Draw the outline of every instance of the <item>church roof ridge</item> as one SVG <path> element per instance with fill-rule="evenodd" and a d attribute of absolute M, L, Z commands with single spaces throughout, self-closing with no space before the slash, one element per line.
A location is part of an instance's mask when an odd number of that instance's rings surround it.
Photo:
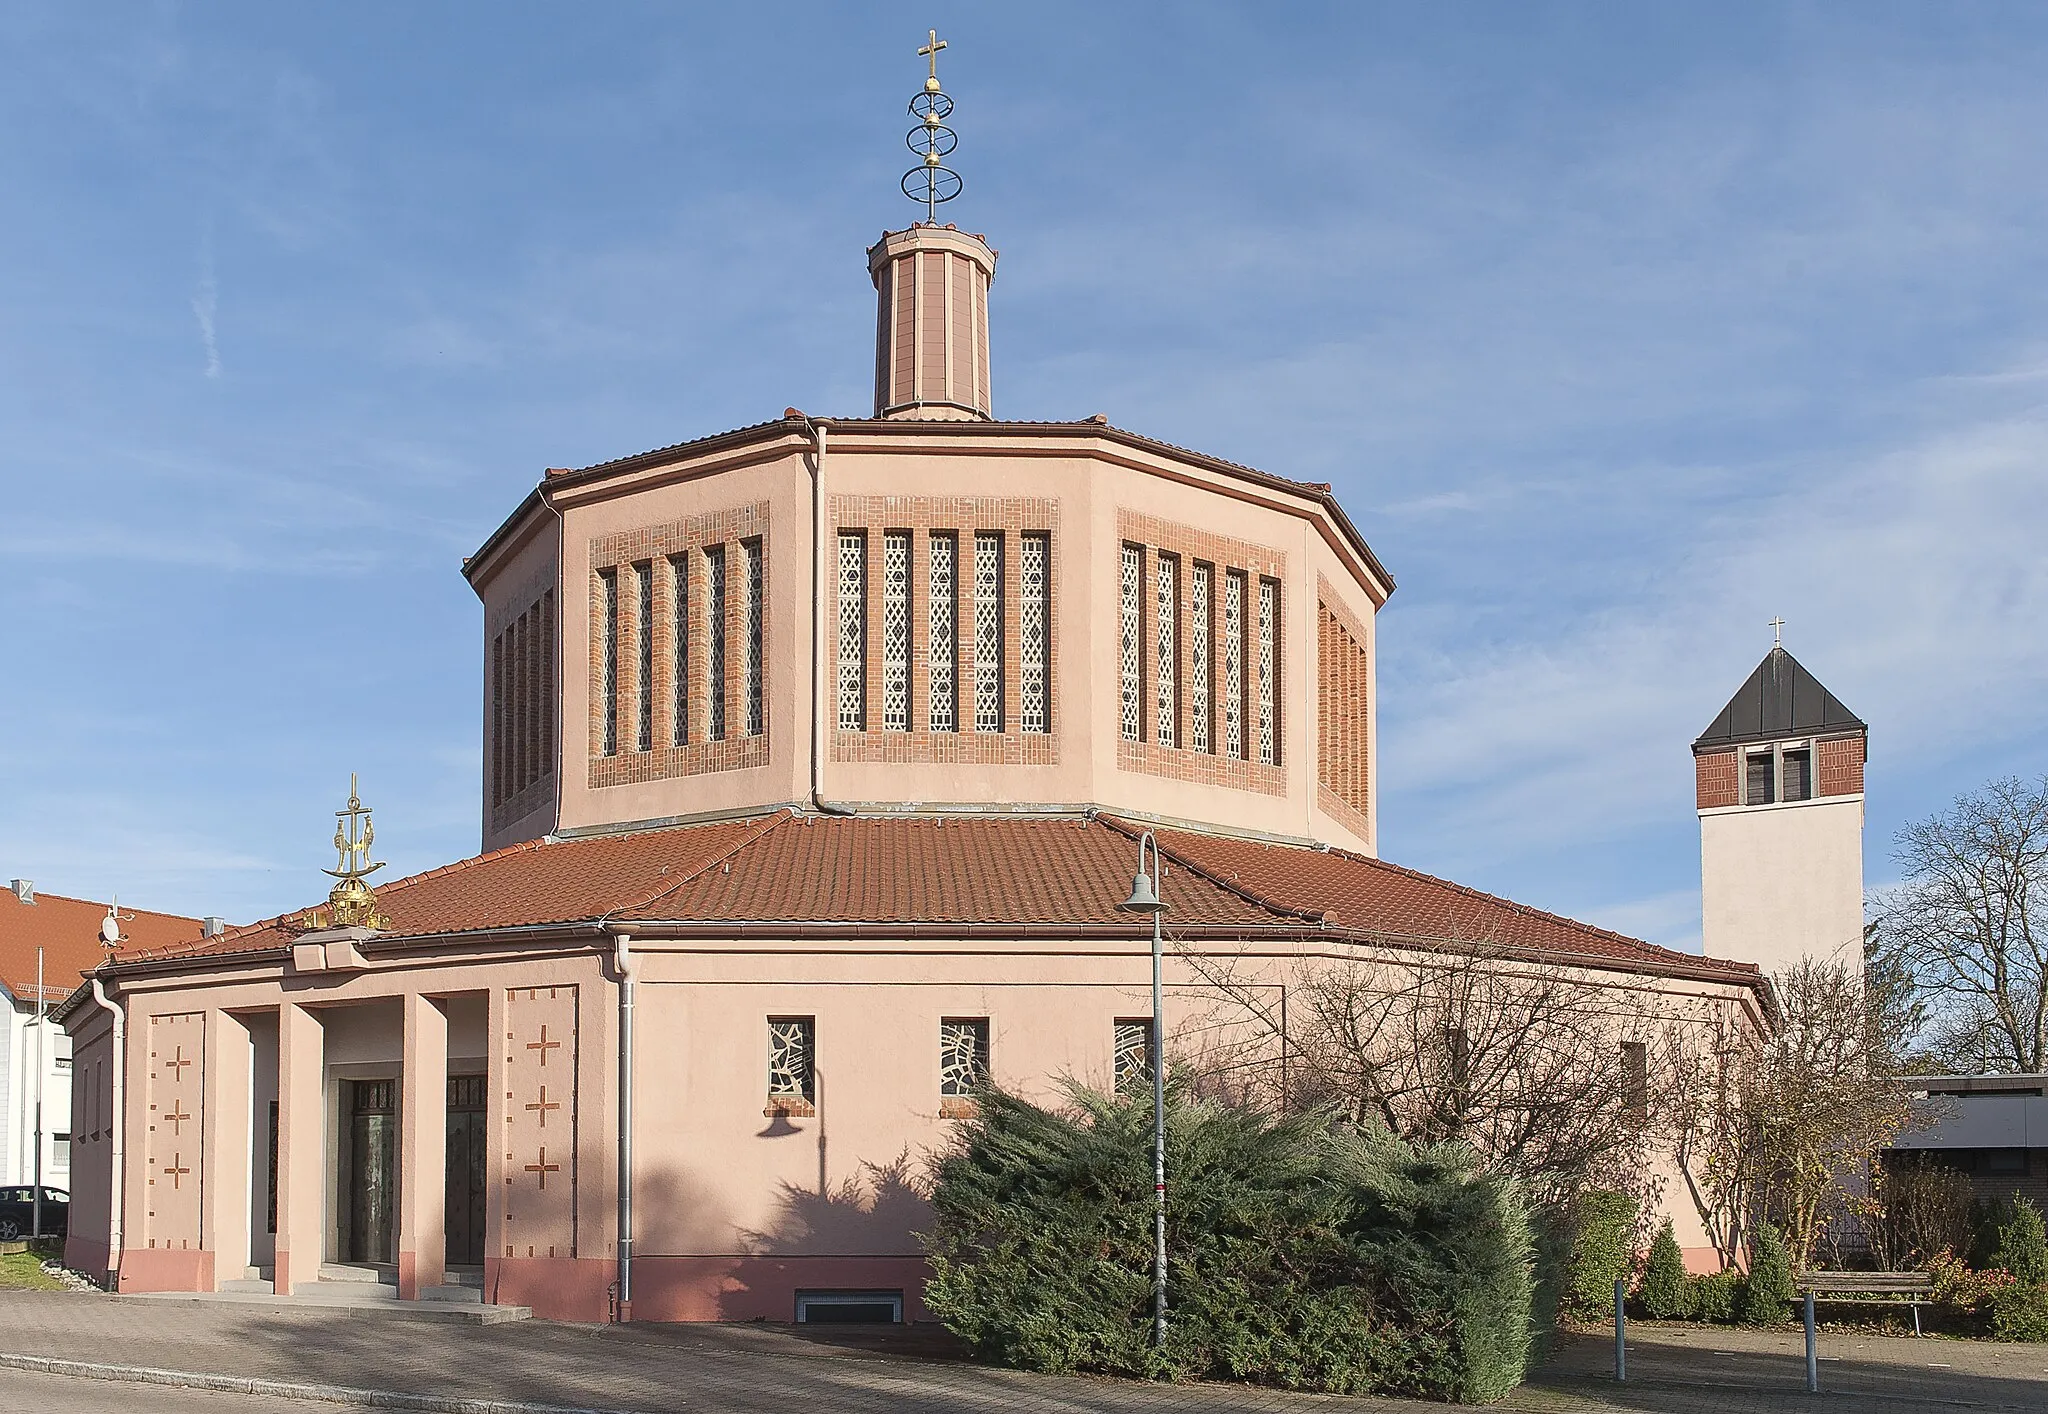
<path fill-rule="evenodd" d="M 1693 745 L 1694 752 L 1800 736 L 1843 735 L 1867 732 L 1867 726 L 1780 644 L 1771 649 Z"/>

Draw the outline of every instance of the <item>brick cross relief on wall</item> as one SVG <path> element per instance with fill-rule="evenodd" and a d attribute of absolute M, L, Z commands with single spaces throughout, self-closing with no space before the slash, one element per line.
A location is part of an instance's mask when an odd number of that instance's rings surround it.
<path fill-rule="evenodd" d="M 573 1257 L 577 1248 L 576 1166 L 578 1058 L 578 998 L 575 986 L 516 988 L 506 992 L 503 1108 L 500 1118 L 505 1137 L 503 1156 L 505 1218 L 500 1250 L 505 1258 Z"/>

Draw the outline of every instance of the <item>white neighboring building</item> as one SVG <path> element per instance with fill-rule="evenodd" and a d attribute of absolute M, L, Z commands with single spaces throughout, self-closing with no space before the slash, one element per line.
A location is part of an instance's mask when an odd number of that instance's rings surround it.
<path fill-rule="evenodd" d="M 1776 645 L 1693 745 L 1701 835 L 1703 951 L 1709 957 L 1755 962 L 1769 975 L 1807 958 L 1861 957 L 1864 882 L 1862 845 L 1867 727 L 1787 652 Z"/>
<path fill-rule="evenodd" d="M 46 1187 L 68 1190 L 70 1165 L 71 1042 L 63 1027 L 53 1021 L 38 1024 L 37 955 L 42 953 L 42 997 L 50 1006 L 63 1000 L 104 957 L 99 933 L 109 905 L 36 892 L 31 881 L 16 879 L 0 895 L 0 1109 L 0 1185 L 27 1185 L 36 1180 L 37 1102 L 41 1098 L 43 1182 Z M 219 922 L 122 908 L 118 928 L 132 947 L 187 943 L 219 928 Z"/>

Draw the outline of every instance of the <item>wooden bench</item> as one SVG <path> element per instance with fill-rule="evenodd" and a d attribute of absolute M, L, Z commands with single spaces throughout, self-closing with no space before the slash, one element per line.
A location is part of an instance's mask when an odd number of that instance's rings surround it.
<path fill-rule="evenodd" d="M 1856 1302 L 1868 1301 L 1892 1303 L 1903 1301 L 1910 1304 L 1916 1336 L 1921 1334 L 1920 1306 L 1932 1297 L 1933 1277 L 1925 1272 L 1808 1271 L 1797 1275 L 1794 1282 L 1801 1295 L 1811 1292 L 1815 1297 Z"/>

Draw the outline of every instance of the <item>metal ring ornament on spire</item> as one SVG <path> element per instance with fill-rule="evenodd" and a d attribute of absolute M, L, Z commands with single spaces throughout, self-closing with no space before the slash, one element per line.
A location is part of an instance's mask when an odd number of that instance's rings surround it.
<path fill-rule="evenodd" d="M 904 195 L 914 201 L 933 205 L 951 200 L 958 196 L 963 186 L 962 178 L 950 169 L 940 165 L 921 165 L 905 173 L 902 179 L 902 188 Z"/>
<path fill-rule="evenodd" d="M 935 153 L 941 157 L 949 156 L 957 147 L 957 135 L 949 128 L 935 124 L 910 130 L 905 139 L 907 147 L 922 158 L 928 153 Z"/>
<path fill-rule="evenodd" d="M 943 120 L 949 116 L 954 106 L 950 97 L 941 91 L 925 91 L 915 96 L 908 106 L 908 112 L 922 120 Z"/>

